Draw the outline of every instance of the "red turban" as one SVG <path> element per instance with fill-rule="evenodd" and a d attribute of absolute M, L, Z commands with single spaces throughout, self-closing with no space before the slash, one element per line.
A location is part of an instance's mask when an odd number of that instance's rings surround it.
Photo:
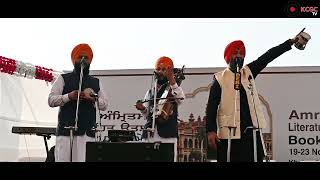
<path fill-rule="evenodd" d="M 224 52 L 224 58 L 227 63 L 228 64 L 229 64 L 231 56 L 237 53 L 237 49 L 239 48 L 240 50 L 240 54 L 244 56 L 245 57 L 246 50 L 245 49 L 244 43 L 240 40 L 236 40 L 238 41 L 234 41 L 227 45 Z"/>
<path fill-rule="evenodd" d="M 174 68 L 173 62 L 169 57 L 163 56 L 164 57 L 160 57 L 157 61 L 155 66 L 156 70 L 159 66 L 160 68 L 160 65 L 164 66 L 166 69 L 173 68 Z"/>
<path fill-rule="evenodd" d="M 72 63 L 75 64 L 78 59 L 79 61 L 79 57 L 82 55 L 83 55 L 87 56 L 90 63 L 91 63 L 93 57 L 93 53 L 91 47 L 87 44 L 80 44 L 76 46 L 75 46 L 73 50 L 72 49 L 71 57 Z"/>

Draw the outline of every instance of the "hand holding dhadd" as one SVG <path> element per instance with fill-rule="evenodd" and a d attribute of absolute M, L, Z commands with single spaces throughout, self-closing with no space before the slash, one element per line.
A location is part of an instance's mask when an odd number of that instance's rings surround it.
<path fill-rule="evenodd" d="M 311 38 L 311 37 L 308 33 L 304 32 L 305 28 L 295 37 L 295 38 L 293 42 L 294 42 L 295 47 L 300 50 L 304 50 L 306 46 L 306 45 Z"/>
<path fill-rule="evenodd" d="M 86 88 L 85 90 L 81 92 L 80 97 L 80 99 L 86 101 L 91 102 L 95 102 L 94 96 L 93 98 L 92 95 L 94 92 L 91 88 Z"/>

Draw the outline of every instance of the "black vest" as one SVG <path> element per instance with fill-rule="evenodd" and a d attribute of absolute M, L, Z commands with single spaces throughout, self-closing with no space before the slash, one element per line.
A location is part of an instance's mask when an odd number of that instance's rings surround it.
<path fill-rule="evenodd" d="M 95 133 L 92 130 L 93 127 L 96 127 L 96 111 L 93 103 L 83 101 L 79 101 L 78 121 L 77 126 L 78 128 L 74 135 L 82 135 L 86 134 L 91 137 L 95 137 Z M 68 101 L 65 105 L 60 107 L 60 110 L 58 116 L 58 120 L 57 135 L 68 136 L 70 135 L 70 130 L 63 128 L 69 126 L 75 126 L 75 115 L 76 111 L 77 101 Z M 79 89 L 79 75 L 73 72 L 65 74 L 62 75 L 65 83 L 62 94 L 66 94 L 73 91 Z M 87 88 L 92 88 L 97 94 L 100 90 L 99 83 L 99 79 L 93 77 L 89 75 L 84 75 L 82 82 L 82 88 L 81 86 L 82 91 Z"/>
<path fill-rule="evenodd" d="M 166 122 L 160 123 L 159 124 L 156 120 L 156 125 L 159 136 L 165 138 L 169 138 L 178 137 L 178 123 L 177 119 L 178 113 L 178 104 L 175 102 L 174 102 L 173 113 Z M 152 112 L 149 112 L 147 116 L 147 122 L 144 127 L 144 132 L 143 130 L 142 138 L 145 139 L 147 138 L 147 133 L 146 129 L 148 128 L 152 128 Z M 157 98 L 160 98 L 162 95 L 166 87 L 167 86 L 163 86 L 163 88 L 161 88 L 157 94 Z M 149 107 L 153 107 L 153 101 L 149 101 Z M 152 95 L 148 97 L 151 99 L 153 99 L 153 95 Z M 151 94 L 151 90 L 149 90 L 149 95 Z"/>

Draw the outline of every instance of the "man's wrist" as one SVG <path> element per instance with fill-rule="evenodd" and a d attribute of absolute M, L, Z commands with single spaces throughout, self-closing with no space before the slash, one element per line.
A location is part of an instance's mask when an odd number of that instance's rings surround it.
<path fill-rule="evenodd" d="M 68 94 L 64 94 L 62 97 L 62 101 L 65 103 L 69 102 L 70 101 L 69 94 L 68 92 Z"/>

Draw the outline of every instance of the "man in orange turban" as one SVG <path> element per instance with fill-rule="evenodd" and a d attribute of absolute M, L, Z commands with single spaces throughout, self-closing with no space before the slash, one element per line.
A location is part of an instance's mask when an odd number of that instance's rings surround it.
<path fill-rule="evenodd" d="M 81 70 L 81 63 L 83 63 L 84 67 L 83 72 L 85 75 L 89 74 L 89 70 L 93 57 L 93 53 L 91 47 L 87 44 L 79 44 L 73 48 L 71 55 L 71 60 L 74 66 L 74 71 L 79 74 Z M 79 62 L 82 60 L 83 58 L 83 62 Z"/>
<path fill-rule="evenodd" d="M 73 50 L 72 49 L 71 57 L 72 63 L 75 64 L 80 61 L 82 57 L 85 57 L 86 61 L 86 63 L 91 64 L 93 57 L 93 53 L 91 47 L 87 44 L 80 44 L 76 46 L 75 46 Z"/>
<path fill-rule="evenodd" d="M 172 84 L 172 85 L 176 83 L 173 73 L 173 67 L 174 69 L 173 61 L 168 57 L 165 56 L 161 57 L 156 61 L 155 68 L 156 73 L 159 75 L 158 83 L 161 85 L 168 82 L 168 79 Z"/>
<path fill-rule="evenodd" d="M 240 40 L 234 41 L 227 45 L 224 52 L 224 58 L 229 67 L 224 70 L 215 74 L 211 88 L 206 109 L 208 140 L 209 148 L 217 152 L 217 162 L 226 161 L 229 155 L 229 161 L 262 161 L 266 154 L 263 141 L 260 130 L 266 127 L 266 124 L 254 80 L 261 71 L 272 61 L 279 56 L 291 49 L 291 46 L 298 40 L 296 36 L 294 39 L 289 39 L 277 46 L 270 49 L 256 60 L 247 65 L 243 66 L 244 59 L 246 54 L 246 49 L 244 43 Z M 257 153 L 256 159 L 254 159 L 254 133 L 256 133 Z M 228 143 L 229 137 L 231 141 L 230 151 L 228 151 Z M 253 131 L 255 129 L 259 131 Z M 240 86 L 235 86 L 237 84 Z"/>
<path fill-rule="evenodd" d="M 147 120 L 147 122 L 145 125 L 142 137 L 144 141 L 149 140 L 147 141 L 154 142 L 159 141 L 167 143 L 174 143 L 174 150 L 173 148 L 174 155 L 174 161 L 177 161 L 177 148 L 178 126 L 177 128 L 178 120 L 178 106 L 182 103 L 185 96 L 180 84 L 178 85 L 173 72 L 174 65 L 172 60 L 168 57 L 163 56 L 159 58 L 156 62 L 155 67 L 155 75 L 158 80 L 157 83 L 157 98 L 173 98 L 173 100 L 167 101 L 163 100 L 158 100 L 157 103 L 159 103 L 158 108 L 161 113 L 157 114 L 155 124 L 155 130 L 151 133 L 151 137 L 148 137 L 147 129 L 152 128 L 153 119 L 152 112 L 151 108 L 153 107 L 153 88 L 147 91 L 144 98 L 144 104 L 141 100 L 136 103 L 136 108 L 141 111 L 141 112 Z M 168 111 L 163 110 L 161 105 L 163 103 L 162 101 L 172 104 L 172 109 Z"/>
<path fill-rule="evenodd" d="M 96 109 L 105 110 L 107 109 L 107 100 L 100 81 L 96 78 L 89 75 L 89 69 L 93 56 L 93 52 L 88 44 L 79 44 L 72 50 L 71 59 L 74 66 L 73 72 L 59 75 L 57 79 L 54 83 L 48 98 L 48 103 L 50 107 L 60 107 L 58 118 L 57 134 L 56 138 L 55 155 L 55 161 L 60 162 L 84 162 L 86 153 L 86 142 L 91 141 L 95 141 L 95 133 L 93 130 L 96 125 Z M 70 130 L 64 127 L 75 126 L 75 121 L 78 97 L 78 94 L 80 94 L 77 125 L 78 129 L 74 133 L 72 152 L 72 160 L 70 156 Z M 81 67 L 84 66 L 83 73 L 81 92 L 78 92 Z M 98 104 L 98 108 L 94 107 L 96 102 Z"/>

